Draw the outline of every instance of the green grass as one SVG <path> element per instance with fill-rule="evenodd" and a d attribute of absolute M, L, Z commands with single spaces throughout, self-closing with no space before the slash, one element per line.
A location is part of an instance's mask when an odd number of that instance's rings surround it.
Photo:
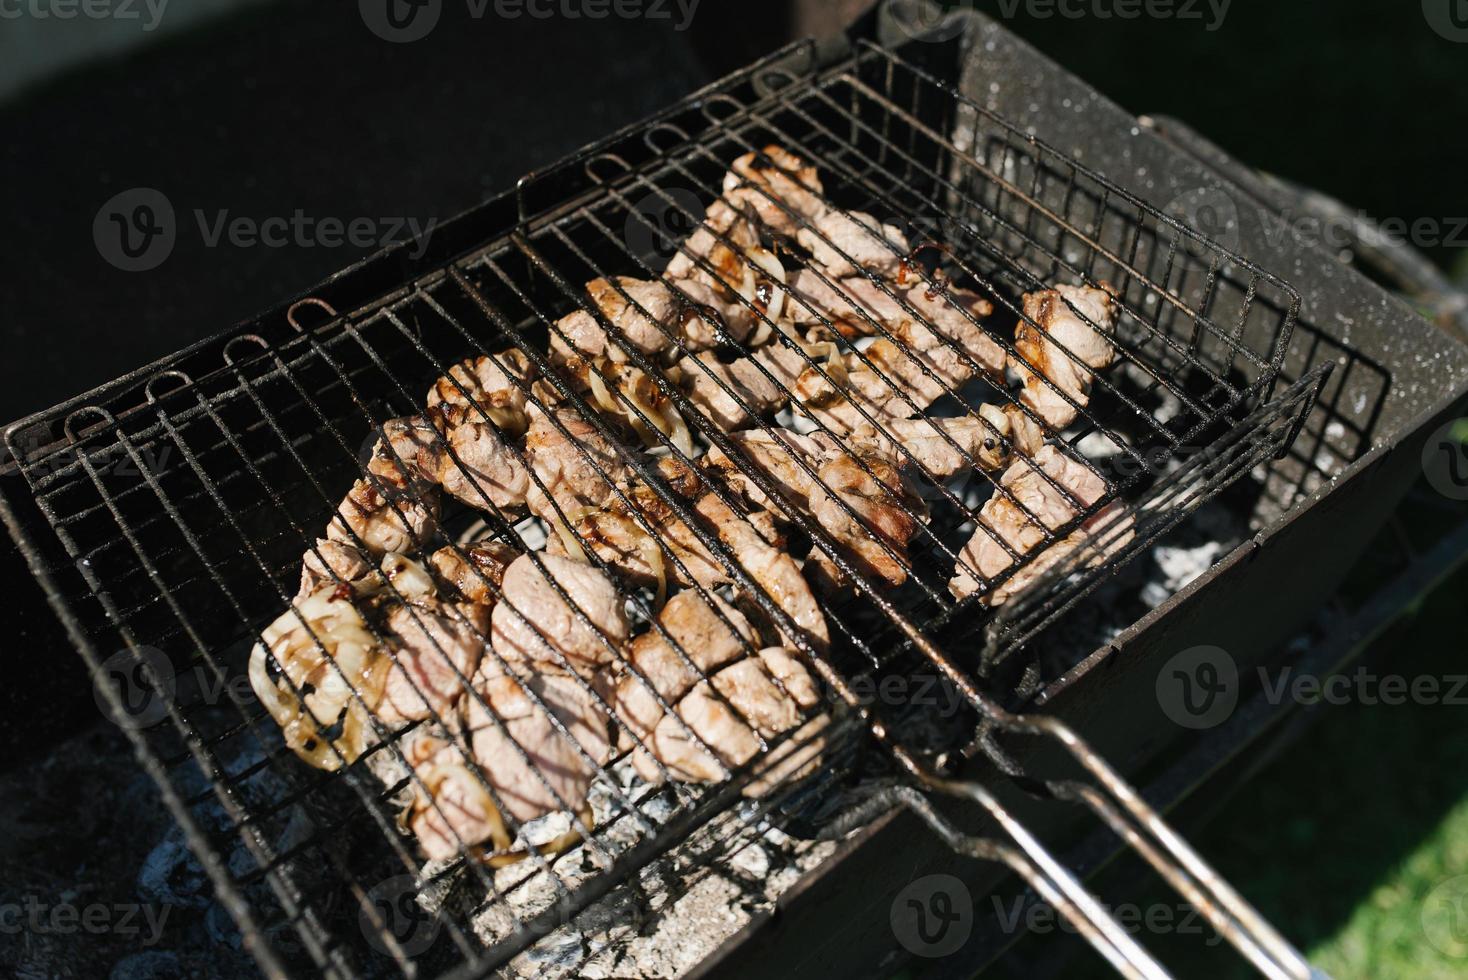
<path fill-rule="evenodd" d="M 1334 935 L 1318 943 L 1310 952 L 1316 965 L 1338 977 L 1461 977 L 1468 973 L 1468 948 L 1456 944 L 1440 949 L 1425 941 L 1423 914 L 1428 897 L 1444 882 L 1463 874 L 1468 867 L 1468 799 L 1457 804 L 1426 839 L 1369 891 Z M 1428 912 L 1433 915 L 1441 906 L 1435 904 Z"/>

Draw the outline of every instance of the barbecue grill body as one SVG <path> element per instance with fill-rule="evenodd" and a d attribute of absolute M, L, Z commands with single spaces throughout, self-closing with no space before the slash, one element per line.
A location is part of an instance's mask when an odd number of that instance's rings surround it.
<path fill-rule="evenodd" d="M 1278 516 L 1261 505 L 1262 533 L 1103 650 L 1037 694 L 1037 700 L 1070 719 L 1124 772 L 1138 772 L 1186 734 L 1162 718 L 1153 694 L 1158 666 L 1176 651 L 1202 642 L 1230 649 L 1243 668 L 1268 656 L 1322 601 L 1416 473 L 1426 433 L 1464 397 L 1468 356 L 1424 321 L 1324 255 L 1268 234 L 1244 204 L 1246 197 L 1146 131 L 1132 118 L 990 22 L 970 16 L 958 42 L 918 49 L 926 66 L 961 82 L 963 90 L 1161 206 L 1200 187 L 1239 195 L 1241 252 L 1289 275 L 1306 297 L 1287 380 L 1326 360 L 1338 362 L 1336 377 L 1300 439 L 1306 456 L 1277 463 L 1271 484 L 1282 498 L 1315 472 L 1320 440 L 1351 464 L 1309 500 Z M 886 818 L 845 845 L 839 855 L 784 898 L 785 915 L 760 921 L 704 966 L 708 973 L 728 976 L 810 974 L 812 962 L 834 976 L 888 975 L 901 954 L 889 926 L 893 898 L 911 878 L 932 872 L 954 873 L 956 861 L 928 832 L 906 817 Z M 550 174 L 442 226 L 425 255 L 414 259 L 400 246 L 344 271 L 309 292 L 341 310 L 355 310 L 517 225 L 525 216 L 569 206 L 565 182 Z M 220 342 L 214 339 L 116 381 L 62 408 L 103 403 L 137 389 L 162 368 L 205 374 L 218 368 Z M 58 542 L 29 534 L 25 551 L 56 596 L 84 595 L 87 585 Z M 4 482 L 5 518 L 12 528 L 44 526 L 46 517 L 13 480 Z M 976 900 L 1001 880 L 991 866 L 963 863 L 961 872 Z M 982 961 L 986 947 L 980 927 L 972 946 L 942 964 L 958 973 Z M 1036 828 L 1066 834 L 1055 808 L 1036 807 L 1024 814 Z M 284 306 L 245 328 L 279 337 Z M 93 641 L 70 613 L 66 622 L 80 646 Z M 145 756 L 144 765 L 166 786 L 168 775 Z M 171 386 L 166 377 L 147 392 L 164 398 Z M 811 69 L 809 63 L 792 66 L 793 78 Z M 1142 187 L 1132 177 L 1140 171 L 1149 175 Z M 1267 349 L 1270 337 L 1249 339 Z"/>
<path fill-rule="evenodd" d="M 1319 363 L 1335 362 L 1336 371 L 1289 457 L 1273 466 L 1272 487 L 1317 487 L 1283 513 L 1266 501 L 1259 509 L 1257 533 L 1176 594 L 1035 695 L 1035 705 L 1070 722 L 1128 778 L 1142 778 L 1200 735 L 1170 721 L 1157 700 L 1157 678 L 1172 656 L 1196 646 L 1221 647 L 1235 660 L 1242 681 L 1241 704 L 1257 687 L 1255 667 L 1279 661 L 1282 645 L 1314 618 L 1411 485 L 1422 475 L 1423 449 L 1440 424 L 1468 412 L 1468 350 L 1407 306 L 1328 254 L 1290 237 L 1280 218 L 1253 197 L 993 21 L 973 12 L 955 15 L 964 24 L 958 78 L 962 92 L 1091 165 L 1158 207 L 1220 203 L 1238 214 L 1236 250 L 1266 268 L 1281 271 L 1303 297 L 1301 318 L 1283 376 L 1294 379 Z M 702 977 L 801 976 L 888 977 L 913 957 L 893 935 L 894 904 L 908 884 L 931 874 L 957 875 L 976 904 L 971 938 L 960 950 L 923 964 L 922 976 L 971 977 L 1020 935 L 1001 926 L 987 896 L 1016 894 L 1014 880 L 994 865 L 956 857 L 911 814 L 898 810 L 863 832 L 701 966 Z M 1038 807 L 1024 817 L 1055 844 L 1082 846 L 1082 814 Z M 1263 731 L 1232 737 L 1226 752 L 1242 753 Z M 1349 463 L 1325 474 L 1316 458 L 1324 454 Z M 1016 745 L 1015 754 L 1041 772 L 1046 764 Z M 888 41 L 906 38 L 886 27 Z M 1107 840 L 1104 854 L 1120 847 Z"/>

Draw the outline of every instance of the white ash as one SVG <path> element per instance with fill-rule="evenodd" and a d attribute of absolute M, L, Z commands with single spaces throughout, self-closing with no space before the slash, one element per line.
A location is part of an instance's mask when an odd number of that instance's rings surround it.
<path fill-rule="evenodd" d="M 1148 582 L 1142 588 L 1142 599 L 1147 605 L 1155 607 L 1205 573 L 1221 556 L 1226 549 L 1221 541 L 1208 541 L 1194 547 L 1159 545 L 1152 550 L 1152 559 L 1162 577 Z"/>
<path fill-rule="evenodd" d="M 1120 454 L 1124 448 L 1116 439 L 1100 430 L 1096 430 L 1087 434 L 1075 445 L 1075 449 L 1084 456 L 1094 461 L 1106 459 Z"/>
<path fill-rule="evenodd" d="M 768 823 L 759 804 L 747 801 L 710 821 L 669 853 L 640 869 L 635 882 L 622 885 L 519 955 L 502 972 L 505 977 L 663 978 L 684 975 L 831 854 L 835 844 L 794 839 Z M 420 873 L 419 905 L 432 914 L 447 914 L 456 893 L 476 910 L 469 916 L 474 933 L 488 948 L 512 935 L 525 921 L 554 908 L 567 894 L 604 872 L 611 860 L 663 825 L 676 811 L 669 787 L 637 803 L 642 822 L 629 814 L 626 799 L 648 792 L 626 761 L 611 769 L 618 786 L 594 783 L 589 795 L 597 829 L 595 845 L 584 844 L 537 866 L 529 860 L 492 871 L 493 891 L 485 889 L 477 871 L 462 868 L 446 873 L 456 862 L 429 862 Z M 554 814 L 524 826 L 521 839 L 543 839 L 570 826 L 568 815 Z"/>

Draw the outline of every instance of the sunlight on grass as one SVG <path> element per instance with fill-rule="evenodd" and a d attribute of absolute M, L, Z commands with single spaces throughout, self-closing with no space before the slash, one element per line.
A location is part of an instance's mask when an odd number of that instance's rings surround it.
<path fill-rule="evenodd" d="M 1400 978 L 1460 978 L 1468 975 L 1468 944 L 1435 946 L 1424 926 L 1424 915 L 1449 914 L 1427 904 L 1434 889 L 1468 871 L 1468 799 L 1454 807 L 1435 830 L 1363 899 L 1336 935 L 1310 950 L 1311 961 L 1336 978 L 1369 977 L 1384 980 Z M 1336 858 L 1349 861 L 1348 854 Z"/>

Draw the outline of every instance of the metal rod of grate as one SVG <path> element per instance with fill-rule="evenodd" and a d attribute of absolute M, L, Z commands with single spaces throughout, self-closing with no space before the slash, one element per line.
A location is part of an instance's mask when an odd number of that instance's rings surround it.
<path fill-rule="evenodd" d="M 886 49 L 865 46 L 846 62 L 799 77 L 780 67 L 752 88 L 754 70 L 636 134 L 574 157 L 559 172 L 582 171 L 581 192 L 523 216 L 519 228 L 367 309 L 343 315 L 318 299 L 292 308 L 290 336 L 239 335 L 222 344 L 223 372 L 201 378 L 171 367 L 146 381 L 145 404 L 121 413 L 97 406 L 65 414 L 66 446 L 22 465 L 41 513 L 135 660 L 162 635 L 174 638 L 221 680 L 267 621 L 261 599 L 293 610 L 288 555 L 321 554 L 310 523 L 340 501 L 319 468 L 342 473 L 358 466 L 360 435 L 418 407 L 414 378 L 448 378 L 485 426 L 511 440 L 450 369 L 464 355 L 488 358 L 589 467 L 603 465 L 584 443 L 588 431 L 610 448 L 627 478 L 606 480 L 606 500 L 738 637 L 715 589 L 692 572 L 669 530 L 689 534 L 717 568 L 721 582 L 749 601 L 818 674 L 830 698 L 803 718 L 829 714 L 874 737 L 922 788 L 976 801 L 998 826 L 999 840 L 963 837 L 920 796 L 900 799 L 969 852 L 1005 862 L 1054 903 L 1127 976 L 1166 974 L 984 786 L 941 778 L 852 684 L 913 650 L 955 684 L 992 733 L 1051 740 L 1084 769 L 1090 781 L 1040 780 L 1051 796 L 1085 805 L 1202 909 L 1216 929 L 1268 976 L 1308 976 L 1308 966 L 1077 735 L 1052 718 L 1012 715 L 932 633 L 958 616 L 989 625 L 988 663 L 1016 650 L 1199 503 L 1289 445 L 1322 379 L 1314 376 L 1255 410 L 1279 369 L 1299 302 L 1289 288 L 1048 148 Z M 916 526 L 906 549 L 885 538 L 807 459 L 790 460 L 904 577 L 895 593 L 764 469 L 668 368 L 675 359 L 777 438 L 762 409 L 615 278 L 624 273 L 660 281 L 690 308 L 697 303 L 625 229 L 659 230 L 639 205 L 651 198 L 693 228 L 705 219 L 688 199 L 715 200 L 730 159 L 783 145 L 826 174 L 832 209 L 848 219 L 863 209 L 943 226 L 945 265 L 928 268 L 883 233 L 883 244 L 926 289 L 1024 364 L 1080 419 L 1067 433 L 1046 432 L 1062 455 L 1094 470 L 1079 443 L 1099 440 L 1136 465 L 1100 477 L 1106 490 L 1090 505 L 1038 467 L 1033 469 L 1075 514 L 1055 527 L 947 435 L 976 485 L 962 488 L 933 475 L 880 415 L 854 402 L 857 413 L 933 491 L 931 520 L 774 370 L 749 359 L 807 431 L 821 433 Z M 608 791 L 602 816 L 566 796 L 459 667 L 390 577 L 384 593 L 410 614 L 517 761 L 557 805 L 596 873 L 573 876 L 551 846 L 533 844 L 465 744 L 451 746 L 506 823 L 513 846 L 489 850 L 458 837 L 456 858 L 428 872 L 396 827 L 397 800 L 414 793 L 453 827 L 405 746 L 414 732 L 454 728 L 438 710 L 399 731 L 381 723 L 312 622 L 293 614 L 373 731 L 371 748 L 354 760 L 329 740 L 331 773 L 303 772 L 260 707 L 228 690 L 229 710 L 170 702 L 163 718 L 133 736 L 157 778 L 193 765 L 208 776 L 209 793 L 170 802 L 267 971 L 283 972 L 241 890 L 260 883 L 318 970 L 350 975 L 353 959 L 327 916 L 333 884 L 343 886 L 403 973 L 417 969 L 348 854 L 332 840 L 338 831 L 369 832 L 382 863 L 414 878 L 416 888 L 470 879 L 478 892 L 466 914 L 441 916 L 468 973 L 496 968 L 701 829 L 713 828 L 742 792 L 804 747 L 832 751 L 835 729 L 760 739 L 755 758 L 704 787 L 680 782 L 637 732 L 610 759 L 595 756 L 516 664 L 475 628 L 496 669 L 517 682 L 558 743 Z M 815 642 L 730 534 L 699 511 L 695 499 L 713 500 L 746 529 L 751 506 L 700 465 L 619 382 L 614 364 L 631 365 L 711 449 L 717 449 L 849 587 L 820 605 L 833 642 Z M 1095 287 L 1109 277 L 1119 298 L 1118 369 L 1097 374 L 1089 401 L 1057 385 L 1011 341 L 950 298 L 956 281 L 1038 331 L 1017 295 L 1046 288 L 1062 275 Z M 951 409 L 1003 403 L 1043 426 L 1046 421 L 890 281 L 872 275 L 871 284 L 984 384 L 955 383 L 885 320 L 859 309 L 866 333 L 887 342 L 901 359 L 896 374 L 857 345 L 844 352 L 921 417 L 911 378 L 936 385 Z M 520 514 L 491 504 L 480 508 L 492 536 L 527 554 L 578 624 L 600 638 L 608 660 L 642 683 L 691 744 L 719 756 L 557 580 L 526 537 Z M 640 440 L 549 358 L 539 336 L 569 345 L 560 317 L 579 308 L 599 325 L 617 358 L 587 368 Z M 965 569 L 988 595 L 1082 529 L 1091 535 L 1000 613 L 954 598 L 934 570 Z M 599 278 L 667 338 L 658 358 L 639 348 L 581 286 Z M 839 391 L 842 379 L 749 296 L 736 299 L 812 377 Z M 587 561 L 616 579 L 619 572 L 531 466 L 527 474 Z M 856 259 L 768 184 L 740 184 L 845 263 Z M 1023 553 L 984 521 L 985 498 L 1007 500 L 1041 534 Z M 636 588 L 627 596 L 634 613 L 702 682 L 710 679 L 657 616 L 656 599 Z M 968 532 L 988 534 L 1011 558 L 1002 573 L 985 575 L 954 545 Z M 628 785 L 617 768 L 640 750 L 661 770 L 664 787 Z M 434 443 L 487 504 L 482 477 L 435 427 Z M 281 848 L 269 830 L 305 807 L 314 832 Z M 711 832 L 724 835 L 772 814 L 796 787 L 785 780 L 748 818 Z M 405 528 L 418 500 L 367 474 Z M 236 877 L 217 856 L 226 839 L 242 841 L 256 867 Z M 605 695 L 560 654 L 569 682 L 610 718 Z M 209 803 L 223 809 L 228 829 L 211 843 L 193 811 Z M 102 462 L 119 448 L 143 479 L 124 488 Z M 753 277 L 764 270 L 725 231 L 705 226 Z M 1232 277 L 1237 321 L 1226 328 L 1212 313 Z M 792 291 L 785 298 L 834 335 L 831 315 Z M 273 663 L 320 731 L 337 722 L 310 712 L 308 691 Z M 1004 772 L 1031 777 L 988 738 L 981 747 Z M 289 788 L 262 802 L 252 786 L 267 773 Z M 670 460 L 695 475 L 695 494 L 667 479 Z M 504 359 L 515 350 L 544 384 L 523 381 Z M 1132 493 L 1129 523 L 1096 520 Z M 490 912 L 500 917 L 489 949 L 473 926 Z M 175 450 L 180 466 L 151 466 L 150 448 Z M 460 542 L 442 532 L 430 542 L 469 560 Z M 323 887 L 305 868 L 320 858 L 334 880 Z M 1155 463 L 1158 447 L 1185 461 L 1168 473 Z M 64 614 L 84 653 L 97 641 Z M 520 899 L 543 885 L 554 899 L 537 905 Z M 703 273 L 720 274 L 706 255 L 687 253 Z M 892 630 L 893 646 L 878 646 L 872 624 Z M 322 817 L 347 791 L 352 811 Z M 1175 409 L 1167 420 L 1147 406 L 1165 398 Z M 231 623 L 236 642 L 220 644 L 218 621 Z M 364 618 L 376 641 L 391 649 L 377 622 Z M 260 747 L 241 764 L 237 739 Z M 368 774 L 390 771 L 385 791 Z M 738 718 L 741 707 L 708 688 Z"/>

